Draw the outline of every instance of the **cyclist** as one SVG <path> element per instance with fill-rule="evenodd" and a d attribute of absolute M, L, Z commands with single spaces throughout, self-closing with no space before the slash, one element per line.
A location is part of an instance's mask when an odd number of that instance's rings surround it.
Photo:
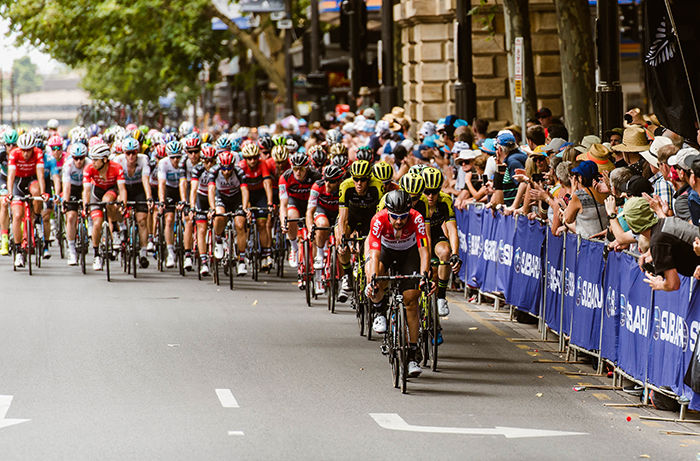
<path fill-rule="evenodd" d="M 228 151 L 221 151 L 218 156 L 219 164 L 211 168 L 208 175 L 208 203 L 211 210 L 215 210 L 217 214 L 232 213 L 238 213 L 243 205 L 249 201 L 249 190 L 244 186 L 245 174 L 241 168 L 236 165 L 233 154 Z M 237 276 L 245 276 L 247 272 L 244 256 L 247 238 L 246 234 L 245 217 L 237 214 L 234 219 L 234 224 L 236 232 L 236 242 L 239 255 L 237 270 Z M 224 258 L 224 247 L 222 239 L 222 234 L 226 225 L 225 217 L 216 216 L 214 220 L 215 243 L 214 256 L 218 259 Z M 235 255 L 229 255 L 232 259 Z"/>
<path fill-rule="evenodd" d="M 388 162 L 382 161 L 374 164 L 372 169 L 372 173 L 375 178 L 382 182 L 385 192 L 387 193 L 391 191 L 399 189 L 399 185 L 392 180 L 394 173 L 394 169 Z"/>
<path fill-rule="evenodd" d="M 306 216 L 307 207 L 310 191 L 315 182 L 322 178 L 317 170 L 310 168 L 310 158 L 304 153 L 296 153 L 290 157 L 291 168 L 286 171 L 279 179 L 280 210 L 279 215 L 281 223 L 285 224 L 288 239 L 291 245 L 291 249 L 289 253 L 289 265 L 295 269 L 298 265 L 298 226 L 297 222 L 287 222 L 287 219 L 296 219 Z"/>
<path fill-rule="evenodd" d="M 208 221 L 207 214 L 211 208 L 209 202 L 208 196 L 209 184 L 209 174 L 217 159 L 216 148 L 209 144 L 205 144 L 201 150 L 201 162 L 194 166 L 192 171 L 190 199 L 190 208 L 195 211 L 195 220 L 197 232 L 197 244 L 201 261 L 200 274 L 203 276 L 209 276 L 209 260 L 206 245 L 206 237 Z"/>
<path fill-rule="evenodd" d="M 376 160 L 375 155 L 370 146 L 362 146 L 357 149 L 356 154 L 356 160 L 367 160 L 372 166 Z"/>
<path fill-rule="evenodd" d="M 184 172 L 180 165 L 182 154 L 181 142 L 176 141 L 172 141 L 166 144 L 166 153 L 167 157 L 159 161 L 158 166 L 158 174 L 159 186 L 158 193 L 160 203 L 161 213 L 165 213 L 165 223 L 164 236 L 167 248 L 166 268 L 171 268 L 175 266 L 174 238 L 174 225 L 175 217 L 174 213 L 178 203 L 186 201 L 186 180 Z"/>
<path fill-rule="evenodd" d="M 151 173 L 149 177 L 149 184 L 151 188 L 151 197 L 159 197 L 158 162 L 167 156 L 165 143 L 154 145 L 151 152 L 151 156 L 149 160 L 149 166 Z M 156 226 L 157 213 L 156 215 L 151 208 L 149 211 L 148 228 L 148 239 L 147 252 L 151 252 L 155 250 L 155 245 L 153 241 L 153 230 Z"/>
<path fill-rule="evenodd" d="M 369 232 L 371 220 L 384 193 L 382 184 L 377 180 L 371 177 L 371 170 L 369 162 L 361 160 L 353 163 L 350 168 L 351 177 L 341 183 L 339 191 L 339 205 L 338 224 L 335 230 L 337 242 L 342 242 L 343 238 L 354 233 L 360 236 L 366 236 Z M 341 285 L 338 296 L 338 302 L 346 302 L 351 292 L 351 275 L 350 252 L 345 245 L 338 245 L 338 259 L 343 269 L 344 274 L 341 280 Z"/>
<path fill-rule="evenodd" d="M 258 137 L 258 144 L 260 155 L 262 160 L 267 160 L 270 156 L 272 149 L 274 146 L 274 142 L 271 136 L 267 134 L 264 134 Z"/>
<path fill-rule="evenodd" d="M 309 148 L 309 154 L 312 164 L 318 171 L 322 171 L 324 167 L 328 164 L 328 157 L 325 148 L 321 145 L 314 145 Z"/>
<path fill-rule="evenodd" d="M 86 166 L 91 162 L 87 159 L 88 151 L 86 146 L 81 143 L 70 144 L 68 149 L 69 159 L 65 162 L 62 173 L 63 184 L 62 185 L 62 190 L 66 220 L 66 235 L 68 250 L 67 265 L 74 266 L 78 264 L 78 260 L 75 240 L 76 238 L 79 204 L 65 202 L 77 202 L 82 198 L 83 186 L 83 173 Z"/>
<path fill-rule="evenodd" d="M 127 194 L 123 169 L 118 163 L 109 160 L 110 150 L 106 144 L 100 143 L 92 146 L 89 150 L 89 155 L 92 162 L 83 169 L 83 205 L 98 202 L 113 202 L 118 198 L 122 203 L 126 202 Z M 102 209 L 93 206 L 89 212 L 93 220 L 92 235 L 92 241 L 94 253 L 93 270 L 101 271 L 103 267 L 103 262 L 99 254 L 99 245 L 102 235 L 102 225 L 105 219 Z M 117 221 L 119 217 L 118 209 L 113 205 L 107 205 L 107 212 L 109 221 Z"/>
<path fill-rule="evenodd" d="M 271 175 L 266 165 L 261 159 L 260 150 L 255 143 L 249 142 L 242 149 L 243 160 L 238 164 L 244 173 L 244 179 L 241 185 L 249 193 L 242 196 L 243 208 L 247 215 L 250 216 L 249 206 L 273 209 L 273 189 Z M 262 253 L 261 267 L 268 270 L 272 264 L 270 245 L 271 245 L 271 234 L 267 226 L 268 212 L 254 212 Z M 241 258 L 239 265 L 245 261 Z M 239 257 L 244 258 L 243 253 Z M 271 143 L 271 138 L 267 137 Z"/>
<path fill-rule="evenodd" d="M 44 168 L 45 182 L 48 194 L 56 199 L 61 196 L 61 169 L 63 162 L 62 139 L 54 155 L 53 148 L 44 151 L 44 143 L 43 138 L 35 136 L 36 146 L 44 152 Z M 50 258 L 49 245 L 51 230 L 51 216 L 53 209 L 53 202 L 45 203 L 41 213 L 42 219 L 45 245 L 43 249 L 38 249 L 42 252 L 44 260 Z M 60 138 L 59 136 L 54 138 Z"/>
<path fill-rule="evenodd" d="M 8 205 L 3 198 L 10 193 L 7 188 L 8 156 L 7 146 L 2 142 L 0 142 L 0 255 L 9 255 L 9 214 Z"/>
<path fill-rule="evenodd" d="M 150 169 L 148 156 L 140 153 L 141 147 L 139 143 L 136 139 L 129 137 L 123 140 L 121 145 L 123 153 L 115 157 L 114 161 L 120 165 L 123 169 L 127 194 L 127 200 L 135 202 L 152 202 L 153 198 L 149 180 L 150 178 Z M 140 247 L 139 263 L 142 268 L 147 268 L 149 264 L 147 256 L 148 229 L 147 222 L 149 207 L 146 203 L 135 205 L 134 210 L 139 233 Z"/>
<path fill-rule="evenodd" d="M 24 207 L 21 201 L 12 201 L 13 197 L 20 198 L 28 196 L 41 197 L 45 200 L 49 198 L 45 188 L 43 155 L 40 149 L 35 147 L 36 141 L 30 133 L 24 133 L 16 139 L 17 146 L 10 151 L 8 162 L 7 188 L 9 193 L 4 200 L 11 203 L 13 221 L 12 227 L 15 245 L 19 248 L 14 263 L 16 267 L 24 267 L 25 259 L 21 247 L 22 235 L 22 225 L 24 218 Z M 40 213 L 43 204 L 35 203 L 33 207 L 34 214 Z"/>
<path fill-rule="evenodd" d="M 373 304 L 374 309 L 380 308 L 386 286 L 385 282 L 373 286 L 372 278 L 375 274 L 380 276 L 386 274 L 391 270 L 397 274 L 409 275 L 414 274 L 427 274 L 430 267 L 430 254 L 425 223 L 422 216 L 416 210 L 411 208 L 411 196 L 404 191 L 399 190 L 388 193 L 385 200 L 386 208 L 375 215 L 372 220 L 368 240 L 369 251 L 367 269 L 367 283 L 366 294 Z M 417 361 L 417 342 L 419 331 L 418 299 L 420 294 L 413 281 L 402 281 L 399 286 L 404 298 L 409 335 L 408 368 L 408 377 L 417 377 L 422 373 Z M 379 334 L 386 332 L 386 318 L 380 314 L 375 317 L 372 328 Z"/>
<path fill-rule="evenodd" d="M 335 225 L 338 215 L 339 191 L 340 183 L 344 175 L 343 170 L 334 165 L 329 165 L 323 171 L 323 179 L 317 181 L 312 187 L 310 192 L 306 215 L 307 228 L 311 230 L 314 224 L 319 227 L 328 227 Z M 314 269 L 319 270 L 323 269 L 326 246 L 330 232 L 325 230 L 315 232 L 316 255 L 314 259 Z M 317 293 L 322 294 L 324 290 L 323 284 L 317 279 L 316 290 Z"/>
<path fill-rule="evenodd" d="M 420 213 L 426 223 L 430 221 L 430 217 L 428 213 L 429 206 L 427 197 L 422 193 L 425 189 L 425 181 L 420 173 L 413 173 L 409 172 L 402 176 L 399 181 L 400 189 L 408 193 L 411 197 L 412 203 L 412 207 Z M 382 210 L 385 204 L 383 199 L 378 206 L 378 210 Z"/>
<path fill-rule="evenodd" d="M 184 147 L 187 155 L 181 162 L 181 166 L 185 173 L 186 183 L 186 196 L 190 197 L 189 187 L 192 180 L 192 172 L 195 166 L 200 163 L 201 143 L 202 145 L 200 134 L 194 131 L 184 139 Z M 185 225 L 183 234 L 185 255 L 184 256 L 184 266 L 185 270 L 189 271 L 193 270 L 193 260 L 192 255 L 194 225 L 191 212 L 184 215 Z"/>
<path fill-rule="evenodd" d="M 424 192 L 428 202 L 430 219 L 430 232 L 431 252 L 434 256 L 433 265 L 437 265 L 437 259 L 441 262 L 437 269 L 437 304 L 439 316 L 445 316 L 449 314 L 449 308 L 447 304 L 446 295 L 450 269 L 456 273 L 463 263 L 459 257 L 459 240 L 454 209 L 451 196 L 441 191 L 444 180 L 442 172 L 433 166 L 421 171 L 426 185 Z"/>
<path fill-rule="evenodd" d="M 280 204 L 280 197 L 278 184 L 283 174 L 292 167 L 289 161 L 289 151 L 285 144 L 277 144 L 272 148 L 270 157 L 265 161 L 271 174 L 273 186 L 273 204 L 278 207 Z M 275 219 L 269 219 L 267 225 L 269 231 L 271 235 L 275 224 Z M 280 221 L 282 225 L 285 221 Z"/>

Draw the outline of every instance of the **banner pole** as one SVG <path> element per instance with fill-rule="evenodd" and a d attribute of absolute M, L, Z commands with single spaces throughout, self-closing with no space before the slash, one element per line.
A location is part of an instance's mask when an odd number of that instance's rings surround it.
<path fill-rule="evenodd" d="M 569 329 L 569 345 L 567 348 L 566 360 L 568 361 L 571 348 L 570 346 L 572 342 L 573 332 L 573 326 L 575 310 L 572 306 Z M 581 239 L 580 235 L 577 234 L 577 243 L 576 247 L 577 261 L 578 265 L 578 258 L 580 249 Z M 574 298 L 576 294 L 575 280 L 576 278 L 576 272 L 574 272 Z"/>
<path fill-rule="evenodd" d="M 655 311 L 655 293 L 653 289 L 650 289 L 651 292 L 650 297 L 650 308 L 651 317 L 647 319 L 648 324 L 646 337 L 647 343 L 647 351 L 645 363 L 644 379 L 643 384 L 643 394 L 644 398 L 643 403 L 648 406 L 649 402 L 649 388 L 648 377 L 649 365 L 652 341 L 650 339 L 650 335 L 654 333 L 652 333 L 653 322 Z"/>
<path fill-rule="evenodd" d="M 563 236 L 563 241 L 562 262 L 560 276 L 560 303 L 559 326 L 559 352 L 564 352 L 564 346 L 563 317 L 565 295 L 566 271 L 566 232 Z"/>
<path fill-rule="evenodd" d="M 599 358 L 597 372 L 599 374 L 601 374 L 603 369 L 603 357 L 602 353 L 603 331 L 603 324 L 605 317 L 605 305 L 607 297 L 604 294 L 603 300 L 603 304 L 601 307 L 601 312 L 599 338 Z M 601 274 L 601 279 L 600 286 L 605 294 L 605 287 L 604 283 L 605 279 L 605 275 L 607 270 L 607 258 L 604 252 L 604 265 L 603 270 Z"/>
<path fill-rule="evenodd" d="M 539 322 L 541 330 L 541 339 L 546 341 L 547 337 L 547 329 L 545 321 L 545 301 L 548 277 L 548 273 L 546 264 L 546 260 L 548 252 L 548 243 L 549 239 L 548 235 L 549 233 L 545 228 L 545 234 L 544 249 L 545 247 L 544 258 L 540 259 L 541 267 L 544 263 L 544 269 L 541 271 L 545 274 L 541 279 L 541 291 L 539 315 L 540 315 L 540 320 Z"/>

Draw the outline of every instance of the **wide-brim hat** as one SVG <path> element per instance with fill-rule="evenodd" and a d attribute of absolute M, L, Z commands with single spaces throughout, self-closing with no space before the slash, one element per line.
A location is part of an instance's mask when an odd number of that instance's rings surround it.
<path fill-rule="evenodd" d="M 672 144 L 672 139 L 662 136 L 657 136 L 651 144 L 649 150 L 640 152 L 641 156 L 651 165 L 658 169 L 659 165 L 658 160 L 658 151 L 661 147 Z"/>
<path fill-rule="evenodd" d="M 600 144 L 601 140 L 598 136 L 594 135 L 587 135 L 583 137 L 583 138 L 580 144 L 574 148 L 580 152 L 584 153 L 588 151 L 593 144 Z"/>
<path fill-rule="evenodd" d="M 610 156 L 611 151 L 606 147 L 601 144 L 595 143 L 597 144 L 592 144 L 588 151 L 577 156 L 577 160 L 586 161 L 586 160 L 595 162 L 599 172 L 606 171 L 612 171 L 615 167 L 614 163 L 611 161 Z"/>
<path fill-rule="evenodd" d="M 615 152 L 635 152 L 637 153 L 649 150 L 651 144 L 647 138 L 645 130 L 636 126 L 625 128 L 623 135 L 622 143 L 612 147 Z"/>

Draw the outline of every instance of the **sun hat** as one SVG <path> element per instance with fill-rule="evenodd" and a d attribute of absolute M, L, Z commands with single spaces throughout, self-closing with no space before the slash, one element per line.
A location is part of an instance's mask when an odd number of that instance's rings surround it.
<path fill-rule="evenodd" d="M 640 152 L 641 156 L 649 163 L 653 166 L 658 169 L 659 166 L 658 161 L 658 151 L 661 147 L 672 144 L 672 140 L 670 138 L 662 136 L 657 136 L 651 144 L 649 150 Z"/>
<path fill-rule="evenodd" d="M 601 140 L 598 136 L 594 135 L 587 135 L 583 137 L 583 138 L 580 144 L 575 147 L 576 150 L 583 153 L 587 152 L 593 144 L 601 144 Z"/>
<path fill-rule="evenodd" d="M 624 216 L 631 231 L 636 234 L 640 234 L 654 225 L 658 222 L 658 218 L 651 208 L 648 202 L 643 197 L 632 197 L 627 200 L 623 208 Z"/>
<path fill-rule="evenodd" d="M 622 143 L 613 147 L 613 150 L 617 152 L 634 152 L 638 153 L 649 150 L 651 143 L 648 141 L 645 130 L 636 126 L 625 128 L 623 135 Z"/>
<path fill-rule="evenodd" d="M 588 160 L 592 161 L 597 165 L 599 172 L 606 171 L 612 171 L 615 167 L 609 156 L 611 152 L 609 148 L 598 143 L 591 145 L 588 151 L 577 156 L 576 160 Z"/>

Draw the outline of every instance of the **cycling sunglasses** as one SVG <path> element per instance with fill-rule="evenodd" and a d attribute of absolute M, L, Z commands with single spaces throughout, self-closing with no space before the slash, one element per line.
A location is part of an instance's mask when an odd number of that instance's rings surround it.
<path fill-rule="evenodd" d="M 76 156 L 72 157 L 74 159 L 74 161 L 85 160 L 87 156 Z"/>
<path fill-rule="evenodd" d="M 440 189 L 439 188 L 437 189 L 428 189 L 424 190 L 424 194 L 427 195 L 436 195 L 440 193 Z"/>
<path fill-rule="evenodd" d="M 228 166 L 221 166 L 220 169 L 224 171 L 228 171 L 233 169 L 235 167 L 232 165 Z"/>
<path fill-rule="evenodd" d="M 303 171 L 308 167 L 302 166 L 296 166 L 292 167 L 293 171 Z"/>
<path fill-rule="evenodd" d="M 361 182 L 365 182 L 369 181 L 369 178 L 367 177 L 353 177 L 353 181 L 363 183 Z"/>
<path fill-rule="evenodd" d="M 127 151 L 126 150 L 125 155 L 137 155 L 138 153 L 138 151 Z"/>
<path fill-rule="evenodd" d="M 51 149 L 55 151 L 59 151 L 63 149 L 62 148 L 61 146 L 52 146 Z"/>
<path fill-rule="evenodd" d="M 396 214 L 389 212 L 389 217 L 395 220 L 401 220 L 406 218 L 409 216 L 410 212 L 406 212 L 401 214 Z"/>

